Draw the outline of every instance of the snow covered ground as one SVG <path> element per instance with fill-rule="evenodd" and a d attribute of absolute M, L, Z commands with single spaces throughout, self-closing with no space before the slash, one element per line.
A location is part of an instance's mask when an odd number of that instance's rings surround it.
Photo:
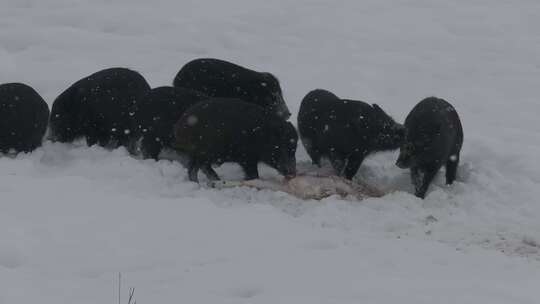
<path fill-rule="evenodd" d="M 33 154 L 0 158 L 0 303 L 117 303 L 117 272 L 122 272 L 122 303 L 127 303 L 128 288 L 134 286 L 137 303 L 536 303 L 540 302 L 540 135 L 538 89 L 540 74 L 540 1 L 469 0 L 443 1 L 413 0 L 364 1 L 280 0 L 179 1 L 169 0 L 0 0 L 0 83 L 22 81 L 32 85 L 51 104 L 55 97 L 74 81 L 105 67 L 124 66 L 139 70 L 153 86 L 170 84 L 181 65 L 195 57 L 218 57 L 278 75 L 291 111 L 297 113 L 301 98 L 311 89 L 324 88 L 344 97 L 376 102 L 401 122 L 417 101 L 432 94 L 449 100 L 461 115 L 465 136 L 458 183 L 448 188 L 440 176 L 424 202 L 413 196 L 407 172 L 394 166 L 397 153 L 382 153 L 367 159 L 357 176 L 390 192 L 386 197 L 358 202 L 331 198 L 320 201 L 302 201 L 282 193 L 241 188 L 219 190 L 205 189 L 187 181 L 186 170 L 174 162 L 133 159 L 122 149 L 108 151 L 100 148 L 47 143 Z M 241 178 L 239 167 L 226 164 L 217 171 L 228 179 Z M 301 146 L 298 152 L 299 162 L 308 162 Z M 276 175 L 271 169 L 262 168 L 264 177 Z"/>

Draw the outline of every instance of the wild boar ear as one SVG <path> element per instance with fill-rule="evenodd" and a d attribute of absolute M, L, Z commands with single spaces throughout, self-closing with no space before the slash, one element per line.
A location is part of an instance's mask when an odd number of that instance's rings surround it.
<path fill-rule="evenodd" d="M 265 81 L 269 82 L 270 85 L 278 85 L 279 87 L 279 80 L 272 74 L 268 72 L 263 72 L 263 77 L 265 80 Z"/>
<path fill-rule="evenodd" d="M 385 114 L 385 112 L 376 104 L 372 104 L 373 109 L 378 113 L 382 113 Z"/>

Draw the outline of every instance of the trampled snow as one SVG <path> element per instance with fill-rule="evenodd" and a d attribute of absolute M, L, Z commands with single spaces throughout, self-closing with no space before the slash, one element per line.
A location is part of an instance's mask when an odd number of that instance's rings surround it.
<path fill-rule="evenodd" d="M 538 92 L 540 75 L 540 2 L 395 0 L 388 1 L 256 0 L 207 1 L 77 0 L 0 0 L 0 83 L 20 81 L 33 86 L 49 103 L 74 81 L 106 67 L 125 66 L 141 72 L 153 87 L 170 84 L 180 66 L 197 57 L 218 57 L 258 70 L 272 72 L 279 78 L 294 121 L 303 95 L 315 88 L 325 88 L 343 97 L 377 103 L 400 122 L 420 99 L 433 95 L 449 100 L 461 116 L 465 135 L 457 184 L 446 186 L 441 174 L 423 201 L 413 196 L 408 172 L 394 166 L 398 153 L 383 153 L 367 158 L 357 177 L 390 193 L 384 197 L 357 201 L 333 197 L 319 201 L 303 201 L 284 193 L 246 188 L 210 189 L 188 182 L 186 170 L 177 162 L 141 160 L 130 157 L 123 148 L 112 151 L 76 143 L 71 145 L 47 143 L 32 154 L 0 158 L 0 303 L 117 303 L 117 273 L 122 272 L 121 301 L 126 304 L 129 287 L 134 287 L 137 303 L 539 303 L 540 275 L 540 136 Z M 224 165 L 216 171 L 227 179 L 241 179 L 242 173 L 236 165 Z M 300 144 L 298 158 L 304 167 L 309 159 Z M 261 165 L 263 178 L 275 176 L 277 172 Z"/>

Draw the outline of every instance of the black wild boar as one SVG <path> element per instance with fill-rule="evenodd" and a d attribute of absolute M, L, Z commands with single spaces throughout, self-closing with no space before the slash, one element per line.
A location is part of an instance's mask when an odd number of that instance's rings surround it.
<path fill-rule="evenodd" d="M 7 153 L 11 150 L 18 152 L 30 152 L 42 145 L 42 140 L 47 128 L 49 113 L 49 109 L 47 104 L 43 99 L 34 89 L 27 85 L 20 83 L 8 83 L 0 85 L 0 152 Z"/>
<path fill-rule="evenodd" d="M 196 59 L 185 64 L 177 74 L 174 80 L 174 86 L 188 88 L 202 92 L 212 97 L 237 98 L 266 108 L 287 120 L 291 114 L 283 98 L 280 85 L 276 77 L 270 73 L 254 71 L 226 61 L 209 58 L 205 59 Z"/>
<path fill-rule="evenodd" d="M 258 172 L 257 163 L 262 162 L 274 168 L 281 174 L 289 178 L 296 174 L 296 162 L 295 155 L 298 138 L 296 131 L 292 124 L 275 115 L 270 115 L 259 106 L 236 99 L 214 98 L 197 103 L 184 113 L 175 126 L 175 149 L 188 157 L 189 180 L 197 182 L 199 168 L 211 180 L 220 179 L 210 165 L 231 162 L 238 163 L 244 170 L 246 179 L 253 179 L 258 178 Z"/>
<path fill-rule="evenodd" d="M 190 107 L 200 101 L 208 98 L 205 94 L 193 90 L 182 88 L 164 86 L 152 89 L 137 103 L 133 110 L 134 114 L 134 120 L 135 125 L 132 129 L 136 130 L 136 136 L 140 141 L 140 149 L 144 158 L 152 158 L 157 160 L 160 153 L 164 148 L 171 148 L 174 141 L 174 125 L 185 111 Z"/>
<path fill-rule="evenodd" d="M 408 115 L 405 121 L 406 135 L 405 140 L 400 150 L 400 154 L 396 164 L 399 168 L 410 168 L 412 181 L 415 187 L 415 196 L 424 198 L 431 182 L 441 167 L 446 165 L 446 184 L 452 184 L 455 179 L 463 140 L 463 131 L 459 117 L 453 106 L 444 100 L 434 97 L 429 97 L 419 102 Z"/>
<path fill-rule="evenodd" d="M 329 91 L 318 89 L 308 93 L 303 99 L 298 116 L 298 125 L 300 137 L 305 148 L 314 163 L 320 166 L 321 158 L 328 158 L 339 176 L 352 179 L 357 172 L 365 157 L 371 153 L 379 151 L 398 149 L 404 137 L 404 127 L 397 123 L 376 104 L 370 105 L 360 101 L 341 99 Z"/>
<path fill-rule="evenodd" d="M 123 68 L 110 68 L 95 73 L 76 82 L 57 97 L 53 104 L 50 119 L 50 137 L 52 141 L 71 142 L 78 138 L 85 138 L 89 146 L 96 144 L 114 148 L 120 146 L 128 147 L 133 144 L 132 115 L 131 109 L 134 105 L 150 88 L 147 82 L 138 72 Z"/>

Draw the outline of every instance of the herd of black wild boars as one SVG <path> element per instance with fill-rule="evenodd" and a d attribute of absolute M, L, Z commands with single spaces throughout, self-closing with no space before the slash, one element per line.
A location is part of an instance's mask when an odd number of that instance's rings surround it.
<path fill-rule="evenodd" d="M 298 133 L 289 120 L 291 114 L 284 99 L 278 79 L 270 73 L 251 70 L 223 60 L 206 58 L 194 60 L 183 66 L 174 79 L 173 86 L 163 86 L 152 89 L 140 73 L 126 68 L 112 68 L 99 71 L 75 82 L 54 100 L 50 113 L 46 102 L 29 86 L 18 83 L 0 84 L 0 153 L 30 152 L 40 146 L 48 128 L 48 140 L 60 142 L 70 142 L 83 138 L 89 146 L 96 144 L 108 148 L 123 146 L 132 154 L 157 160 L 165 150 L 174 151 L 186 159 L 189 179 L 198 183 L 198 172 L 202 171 L 210 181 L 220 179 L 212 167 L 227 162 L 234 162 L 240 165 L 247 179 L 258 179 L 258 163 L 265 163 L 287 178 L 296 176 L 296 151 L 299 137 L 314 164 L 320 167 L 322 158 L 329 160 L 337 175 L 349 179 L 353 178 L 366 157 L 374 152 L 401 149 L 396 165 L 401 168 L 409 168 L 416 196 L 424 198 L 431 182 L 442 166 L 446 167 L 446 182 L 451 185 L 455 179 L 463 140 L 463 131 L 459 117 L 453 106 L 443 99 L 429 97 L 419 102 L 408 115 L 403 125 L 394 121 L 380 106 L 356 100 L 343 99 L 328 91 L 320 89 L 309 92 L 302 101 L 297 118 Z"/>

